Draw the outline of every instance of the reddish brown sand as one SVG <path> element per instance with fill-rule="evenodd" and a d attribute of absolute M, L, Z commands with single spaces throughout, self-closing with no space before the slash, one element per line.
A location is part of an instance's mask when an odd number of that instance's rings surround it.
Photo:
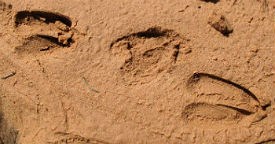
<path fill-rule="evenodd" d="M 0 135 L 0 144 L 42 144 L 46 143 L 63 144 L 115 143 L 119 144 L 138 143 L 200 143 L 263 143 L 275 143 L 275 123 L 274 66 L 274 44 L 275 33 L 274 24 L 275 0 L 137 0 L 12 0 L 0 0 Z"/>

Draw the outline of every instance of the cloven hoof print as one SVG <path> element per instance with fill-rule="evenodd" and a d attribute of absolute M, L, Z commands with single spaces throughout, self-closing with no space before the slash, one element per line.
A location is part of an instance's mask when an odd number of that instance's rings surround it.
<path fill-rule="evenodd" d="M 0 144 L 275 144 L 275 0 L 0 0 Z"/>

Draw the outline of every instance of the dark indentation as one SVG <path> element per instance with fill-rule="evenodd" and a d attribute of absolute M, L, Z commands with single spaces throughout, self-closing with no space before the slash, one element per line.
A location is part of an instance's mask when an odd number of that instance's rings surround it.
<path fill-rule="evenodd" d="M 229 34 L 232 32 L 226 32 L 221 34 L 225 35 L 223 36 L 229 37 Z"/>
<path fill-rule="evenodd" d="M 175 47 L 175 50 L 173 54 L 174 62 L 176 62 L 178 58 L 179 54 L 180 44 L 176 45 L 175 45 L 174 49 Z"/>
<path fill-rule="evenodd" d="M 12 9 L 12 5 L 10 4 L 8 4 L 4 2 L 0 1 L 0 9 L 1 11 L 10 10 Z"/>
<path fill-rule="evenodd" d="M 189 78 L 188 84 L 189 84 L 199 81 L 201 77 L 207 77 L 223 82 L 231 85 L 241 90 L 247 94 L 251 97 L 261 105 L 259 100 L 256 96 L 255 94 L 254 94 L 249 90 L 243 86 L 240 85 L 236 83 L 226 79 L 216 76 L 212 74 L 204 73 L 194 73 L 190 79 Z M 261 108 L 263 109 L 262 105 Z"/>
<path fill-rule="evenodd" d="M 35 37 L 41 38 L 53 43 L 63 47 L 66 47 L 71 46 L 69 45 L 73 42 L 71 38 L 68 40 L 68 44 L 64 44 L 59 42 L 58 38 L 46 35 L 36 35 Z M 44 51 L 48 49 L 43 49 L 40 51 Z"/>
<path fill-rule="evenodd" d="M 210 2 L 215 4 L 220 1 L 218 0 L 200 0 L 208 3 Z"/>
<path fill-rule="evenodd" d="M 233 29 L 226 29 L 221 31 L 220 31 L 225 37 L 229 37 L 230 35 L 233 31 Z M 218 29 L 218 31 L 219 31 L 219 30 Z"/>
<path fill-rule="evenodd" d="M 159 27 L 153 27 L 151 28 L 150 28 L 145 31 L 135 33 L 121 37 L 116 40 L 115 41 L 111 43 L 110 48 L 116 43 L 124 39 L 126 39 L 133 36 L 135 37 L 146 38 L 153 38 L 162 37 L 167 35 L 172 31 L 170 30 L 164 29 L 164 30 Z"/>
<path fill-rule="evenodd" d="M 5 120 L 2 112 L 0 112 L 0 144 L 17 144 L 18 135 L 18 131 L 13 128 L 9 127 L 6 121 Z"/>
<path fill-rule="evenodd" d="M 272 103 L 267 103 L 269 104 L 262 105 L 262 109 L 265 110 L 272 105 L 270 104 Z"/>
<path fill-rule="evenodd" d="M 13 76 L 16 75 L 16 72 L 14 71 L 9 74 L 3 77 L 1 77 L 2 80 L 5 80 Z M 2 120 L 0 119 L 0 120 Z M 1 117 L 0 117 L 1 118 Z M 1 121 L 0 122 L 1 122 Z"/>
<path fill-rule="evenodd" d="M 15 22 L 16 26 L 18 26 L 24 23 L 24 20 L 33 18 L 33 19 L 37 20 L 42 21 L 48 24 L 51 23 L 56 23 L 54 22 L 59 21 L 70 27 L 72 26 L 72 23 L 69 17 L 62 15 L 63 14 L 49 12 L 43 11 L 19 11 L 15 16 Z"/>
<path fill-rule="evenodd" d="M 194 84 L 192 83 L 197 83 L 200 79 L 201 77 L 198 73 L 194 73 L 188 80 L 187 85 Z"/>
<path fill-rule="evenodd" d="M 160 37 L 166 35 L 167 31 L 162 31 L 161 28 L 157 27 L 152 27 L 154 28 L 149 28 L 149 29 L 143 32 L 139 32 L 135 34 L 137 37 L 152 38 Z"/>
<path fill-rule="evenodd" d="M 258 144 L 274 144 L 275 143 L 275 139 L 270 139 L 263 141 L 255 143 Z"/>
<path fill-rule="evenodd" d="M 231 106 L 222 104 L 217 104 L 215 105 L 225 107 L 231 109 L 232 109 L 239 112 L 240 113 L 244 115 L 250 115 L 254 113 L 246 110 Z"/>

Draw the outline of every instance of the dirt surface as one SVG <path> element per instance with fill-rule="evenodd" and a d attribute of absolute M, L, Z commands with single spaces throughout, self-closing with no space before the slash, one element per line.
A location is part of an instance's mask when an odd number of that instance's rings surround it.
<path fill-rule="evenodd" d="M 125 143 L 259 143 L 275 143 L 275 82 L 274 41 L 275 33 L 274 24 L 275 0 L 170 0 L 72 0 L 68 1 L 62 0 L 0 0 L 0 126 L 0 144 L 27 144 L 50 143 L 56 144 Z"/>

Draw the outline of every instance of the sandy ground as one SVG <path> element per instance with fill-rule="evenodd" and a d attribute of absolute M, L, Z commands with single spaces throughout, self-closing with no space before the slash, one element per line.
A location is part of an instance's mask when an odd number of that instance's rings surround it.
<path fill-rule="evenodd" d="M 55 144 L 126 143 L 260 143 L 275 143 L 275 117 L 274 42 L 275 33 L 274 24 L 275 0 L 137 0 L 0 0 L 0 7 L 0 121 L 0 144 L 26 144 L 51 143 Z"/>

